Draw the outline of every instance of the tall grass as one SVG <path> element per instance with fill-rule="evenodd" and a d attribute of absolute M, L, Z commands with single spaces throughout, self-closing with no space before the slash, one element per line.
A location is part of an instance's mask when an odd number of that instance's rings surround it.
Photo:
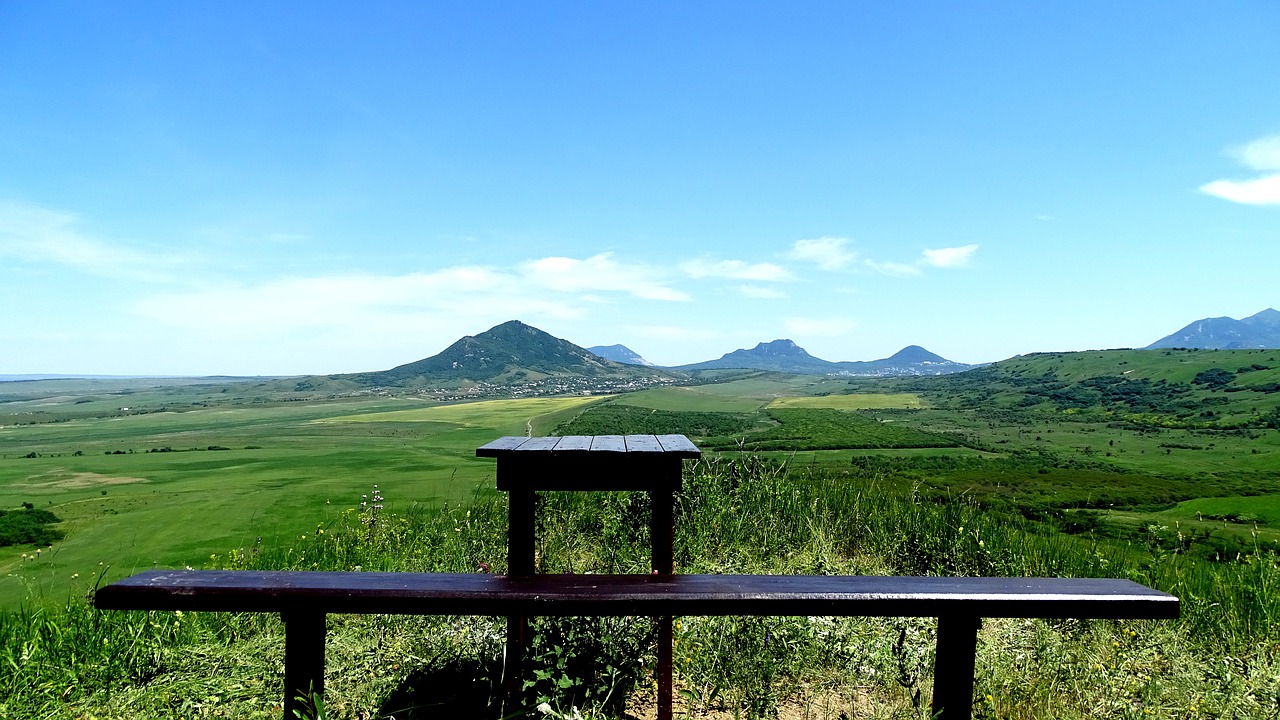
<path fill-rule="evenodd" d="M 1142 546 L 1062 533 L 960 502 L 925 502 L 896 490 L 891 478 L 839 479 L 740 454 L 689 464 L 677 505 L 677 572 L 1067 576 L 1125 576 L 1182 597 L 1181 621 L 987 621 L 979 642 L 977 717 L 1275 717 L 1280 705 L 1277 630 L 1280 572 L 1274 554 L 1264 550 L 1236 562 L 1212 563 L 1168 550 L 1155 536 L 1177 531 L 1153 526 L 1153 541 Z M 0 614 L 0 717 L 270 717 L 279 713 L 281 625 L 275 617 L 247 614 L 98 612 L 77 593 L 64 604 Z M 817 717 L 925 717 L 931 680 L 934 624 L 928 619 L 862 618 L 682 618 L 676 629 L 677 680 L 683 711 L 767 716 L 785 707 Z M 502 624 L 498 619 L 334 616 L 330 618 L 327 714 L 331 717 L 424 717 L 494 708 L 496 679 L 501 672 Z M 465 503 L 386 514 L 373 502 L 340 512 L 326 525 L 308 529 L 289 544 L 234 549 L 208 560 L 211 567 L 450 572 L 505 572 L 506 497 L 486 489 Z M 540 704 L 566 714 L 576 705 L 589 715 L 615 716 L 649 696 L 650 626 L 646 621 L 583 621 L 538 624 L 526 698 L 528 715 Z M 648 501 L 644 493 L 548 493 L 540 500 L 537 560 L 541 572 L 648 572 Z"/>

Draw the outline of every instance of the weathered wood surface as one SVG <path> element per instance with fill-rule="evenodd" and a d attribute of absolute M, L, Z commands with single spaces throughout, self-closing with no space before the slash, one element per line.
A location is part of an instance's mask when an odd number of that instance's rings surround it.
<path fill-rule="evenodd" d="M 540 454 L 553 456 L 586 451 L 590 453 L 615 453 L 630 456 L 619 460 L 635 460 L 638 454 L 653 454 L 684 459 L 696 459 L 701 457 L 701 451 L 683 435 L 602 435 L 598 436 L 556 436 L 528 438 L 517 436 L 504 436 L 476 449 L 477 457 L 508 457 L 513 456 L 528 457 Z"/>
<path fill-rule="evenodd" d="M 101 588 L 94 599 L 99 609 L 134 609 L 283 612 L 302 608 L 313 612 L 465 615 L 596 616 L 645 615 L 751 615 L 770 616 L 799 615 L 940 617 L 947 616 L 1045 618 L 1176 618 L 1180 611 L 1178 598 L 1123 579 L 745 575 L 538 575 L 515 578 L 501 575 L 365 572 L 150 570 Z"/>
<path fill-rule="evenodd" d="M 476 456 L 497 458 L 496 488 L 503 492 L 517 489 L 561 491 L 609 491 L 642 490 L 670 492 L 681 488 L 682 461 L 701 457 L 701 451 L 682 435 L 602 435 L 524 438 L 513 436 L 499 438 L 476 449 Z"/>

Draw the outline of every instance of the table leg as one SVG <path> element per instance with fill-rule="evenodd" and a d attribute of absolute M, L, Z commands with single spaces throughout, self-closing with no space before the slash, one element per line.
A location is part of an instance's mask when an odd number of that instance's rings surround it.
<path fill-rule="evenodd" d="M 938 624 L 932 709 L 934 716 L 943 720 L 970 720 L 972 711 L 974 674 L 977 634 L 981 624 L 981 618 L 969 616 L 947 616 L 939 618 Z"/>
<path fill-rule="evenodd" d="M 535 508 L 537 500 L 536 491 L 525 489 L 512 489 L 508 494 L 509 505 L 508 518 L 508 574 L 512 576 L 532 575 L 535 571 Z"/>
<path fill-rule="evenodd" d="M 296 611 L 283 612 L 281 616 L 285 624 L 284 720 L 295 720 L 299 717 L 314 717 L 316 709 L 313 705 L 313 697 L 323 698 L 324 686 L 324 663 L 326 630 L 324 612 Z"/>

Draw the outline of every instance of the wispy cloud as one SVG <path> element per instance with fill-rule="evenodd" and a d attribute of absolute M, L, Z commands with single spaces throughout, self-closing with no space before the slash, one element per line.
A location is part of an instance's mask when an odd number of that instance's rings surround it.
<path fill-rule="evenodd" d="M 169 252 L 151 252 L 120 243 L 107 242 L 90 236 L 79 229 L 81 222 L 75 214 L 26 203 L 0 201 L 0 257 L 9 257 L 28 262 L 60 265 L 93 275 L 139 281 L 162 282 L 169 280 L 171 269 L 187 263 L 189 259 Z"/>
<path fill-rule="evenodd" d="M 923 262 L 934 267 L 947 268 L 962 267 L 966 266 L 979 247 L 976 243 L 963 246 L 923 250 Z"/>
<path fill-rule="evenodd" d="M 849 248 L 849 239 L 837 237 L 822 237 L 814 239 L 804 239 L 796 241 L 791 248 L 790 257 L 799 260 L 814 263 L 821 269 L 829 271 L 836 271 L 847 268 L 857 261 L 859 254 L 855 251 Z"/>
<path fill-rule="evenodd" d="M 573 292 L 589 290 L 622 292 L 642 299 L 672 301 L 686 301 L 690 299 L 686 293 L 673 289 L 661 281 L 658 270 L 645 265 L 621 263 L 613 259 L 612 253 L 602 253 L 582 260 L 566 257 L 549 257 L 526 262 L 521 267 L 523 275 L 529 282 L 542 287 L 563 292 Z"/>
<path fill-rule="evenodd" d="M 867 259 L 862 264 L 882 274 L 898 277 L 904 277 L 918 275 L 922 272 L 919 264 L 912 264 L 889 262 L 879 262 Z"/>
<path fill-rule="evenodd" d="M 779 282 L 793 279 L 793 275 L 783 267 L 770 263 L 749 263 L 738 260 L 712 260 L 704 258 L 681 262 L 680 269 L 695 280 L 707 277 L 764 282 Z"/>
<path fill-rule="evenodd" d="M 954 268 L 965 266 L 976 252 L 979 245 L 973 244 L 956 247 L 923 250 L 920 258 L 912 263 L 885 261 L 862 257 L 860 253 L 850 248 L 850 241 L 846 238 L 828 236 L 814 239 L 807 239 L 796 241 L 787 255 L 794 260 L 812 263 L 822 270 L 835 271 L 858 268 L 865 268 L 883 274 L 898 277 L 906 277 L 920 275 L 925 267 Z"/>
<path fill-rule="evenodd" d="M 1199 189 L 1206 194 L 1240 204 L 1255 205 L 1280 205 L 1280 171 L 1280 154 L 1280 134 L 1261 138 L 1242 146 L 1231 149 L 1227 152 L 1248 168 L 1265 173 L 1258 177 L 1240 180 L 1219 179 L 1202 185 Z"/>
<path fill-rule="evenodd" d="M 398 275 L 356 274 L 322 277 L 278 279 L 254 285 L 224 285 L 153 296 L 133 304 L 136 314 L 170 327 L 208 327 L 265 330 L 273 327 L 351 329 L 362 334 L 369 327 L 410 329 L 445 324 L 471 330 L 484 323 L 513 318 L 571 319 L 585 316 L 593 306 L 620 295 L 646 300 L 677 301 L 688 299 L 686 295 L 663 284 L 652 267 L 618 262 L 606 253 L 585 258 L 551 257 L 527 261 L 514 267 L 462 266 Z"/>

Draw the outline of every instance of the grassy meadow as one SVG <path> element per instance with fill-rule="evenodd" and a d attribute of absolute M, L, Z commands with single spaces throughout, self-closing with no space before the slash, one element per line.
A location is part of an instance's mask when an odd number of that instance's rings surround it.
<path fill-rule="evenodd" d="M 977 718 L 1271 718 L 1280 707 L 1280 395 L 1273 388 L 1277 351 L 1172 351 L 1033 354 L 954 377 L 878 380 L 741 373 L 709 374 L 722 381 L 609 396 L 499 400 L 447 405 L 371 393 L 334 397 L 264 392 L 263 385 L 81 381 L 0 384 L 0 510 L 54 512 L 64 537 L 47 545 L 0 546 L 0 662 L 14 670 L 0 694 L 0 715 L 44 718 L 278 716 L 280 622 L 273 618 L 217 614 L 96 613 L 82 599 L 95 584 L 153 566 L 372 569 L 466 572 L 505 568 L 505 499 L 492 489 L 493 461 L 474 458 L 474 449 L 500 435 L 681 432 L 706 450 L 705 461 L 687 466 L 677 527 L 678 572 L 976 574 L 1128 577 L 1183 597 L 1184 618 L 1173 622 L 987 621 L 979 644 Z M 688 717 L 924 718 L 931 678 L 932 626 L 928 620 L 787 618 L 743 620 L 686 618 L 677 629 L 677 686 Z M 469 716 L 485 713 L 501 652 L 501 624 L 493 619 L 334 617 L 331 626 L 329 717 Z M 539 631 L 535 655 L 547 670 L 526 688 L 529 709 L 544 701 L 563 714 L 576 705 L 591 716 L 645 715 L 651 626 L 635 619 L 591 628 L 552 623 Z M 550 494 L 544 504 L 539 562 L 545 572 L 641 572 L 648 566 L 644 499 L 617 494 Z M 386 500 L 380 515 L 356 509 L 375 484 Z"/>
<path fill-rule="evenodd" d="M 546 426 L 590 397 L 528 399 L 431 406 L 416 400 L 383 398 L 309 403 L 257 403 L 245 406 L 187 404 L 181 408 L 106 417 L 19 424 L 7 419 L 0 430 L 0 508 L 17 508 L 24 502 L 55 513 L 65 538 L 49 547 L 13 546 L 0 548 L 0 607 L 10 608 L 45 597 L 56 601 L 81 592 L 99 567 L 110 566 L 107 581 L 151 566 L 200 566 L 215 552 L 286 542 L 333 520 L 336 509 L 354 506 L 377 483 L 393 509 L 463 501 L 493 476 L 493 464 L 473 457 L 475 448 L 501 435 L 545 434 Z M 55 417 L 57 406 L 80 412 L 71 395 L 55 395 L 39 405 L 42 413 Z"/>

